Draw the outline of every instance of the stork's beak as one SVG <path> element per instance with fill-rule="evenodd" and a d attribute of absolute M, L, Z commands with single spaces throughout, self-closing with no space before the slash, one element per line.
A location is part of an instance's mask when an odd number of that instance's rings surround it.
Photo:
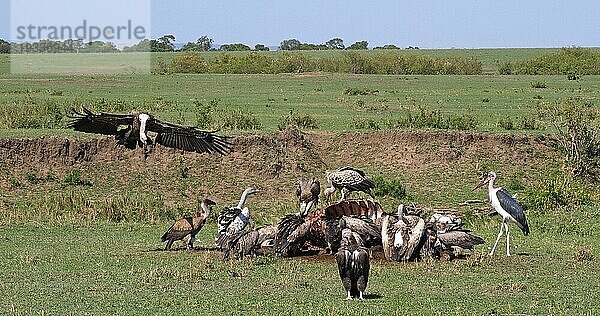
<path fill-rule="evenodd" d="M 489 178 L 485 178 L 483 179 L 471 190 L 474 191 L 486 183 L 487 183 L 488 179 Z"/>

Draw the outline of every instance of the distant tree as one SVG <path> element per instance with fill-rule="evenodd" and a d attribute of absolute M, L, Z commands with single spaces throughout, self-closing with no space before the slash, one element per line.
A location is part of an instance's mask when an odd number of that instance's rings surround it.
<path fill-rule="evenodd" d="M 331 39 L 325 43 L 328 49 L 336 50 L 340 50 L 345 48 L 343 41 L 341 38 L 334 38 L 332 39 Z"/>
<path fill-rule="evenodd" d="M 147 39 L 144 39 L 137 44 L 130 46 L 125 46 L 122 51 L 125 52 L 150 52 L 151 48 L 151 40 Z"/>
<path fill-rule="evenodd" d="M 114 53 L 119 51 L 115 45 L 113 43 L 109 42 L 97 41 L 86 43 L 84 47 L 79 49 L 78 51 L 80 52 L 91 53 Z"/>
<path fill-rule="evenodd" d="M 0 39 L 0 54 L 6 54 L 10 53 L 11 49 L 11 47 L 10 43 L 2 39 Z"/>
<path fill-rule="evenodd" d="M 326 50 L 328 49 L 326 45 L 322 44 L 316 44 L 306 43 L 302 43 L 299 48 L 301 50 Z"/>
<path fill-rule="evenodd" d="M 224 51 L 250 51 L 251 49 L 250 47 L 244 44 L 238 43 L 234 44 L 225 44 L 221 45 L 219 50 Z"/>
<path fill-rule="evenodd" d="M 387 44 L 382 47 L 375 47 L 374 50 L 377 49 L 401 49 L 395 45 L 391 44 Z"/>
<path fill-rule="evenodd" d="M 184 44 L 180 50 L 182 52 L 194 52 L 198 51 L 198 47 L 197 47 L 196 43 L 191 42 L 187 42 L 185 45 Z"/>
<path fill-rule="evenodd" d="M 412 47 L 414 46 L 409 46 L 405 49 L 410 49 L 408 50 L 414 49 L 418 50 L 420 48 L 417 46 Z"/>
<path fill-rule="evenodd" d="M 260 44 L 256 44 L 254 50 L 257 51 L 268 51 L 270 50 L 269 47 L 264 46 L 266 45 Z"/>
<path fill-rule="evenodd" d="M 196 44 L 199 51 L 207 51 L 211 50 L 214 41 L 212 40 L 214 39 L 207 37 L 209 36 L 204 35 L 197 39 Z"/>
<path fill-rule="evenodd" d="M 358 41 L 360 42 L 356 42 L 348 47 L 346 48 L 349 50 L 367 50 L 368 48 L 368 42 L 366 41 Z"/>
<path fill-rule="evenodd" d="M 301 43 L 299 40 L 295 39 L 287 39 L 289 40 L 285 40 L 280 43 L 280 50 L 298 50 L 300 49 Z"/>
<path fill-rule="evenodd" d="M 153 52 L 172 52 L 176 49 L 174 44 L 175 40 L 175 36 L 168 34 L 170 35 L 165 35 L 161 37 L 157 40 L 150 40 L 150 51 Z"/>

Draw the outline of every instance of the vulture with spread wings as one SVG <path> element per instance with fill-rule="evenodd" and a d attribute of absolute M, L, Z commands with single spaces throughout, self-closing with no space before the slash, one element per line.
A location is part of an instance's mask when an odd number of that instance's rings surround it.
<path fill-rule="evenodd" d="M 199 153 L 212 153 L 227 154 L 233 149 L 228 137 L 216 135 L 216 131 L 203 131 L 193 127 L 164 122 L 145 112 L 133 112 L 129 114 L 94 113 L 84 107 L 81 113 L 73 109 L 73 115 L 69 118 L 74 119 L 67 125 L 77 131 L 107 135 L 114 135 L 117 143 L 131 149 L 143 146 L 145 157 L 148 153 L 148 146 L 155 142 L 164 146 Z M 153 132 L 157 134 L 153 142 L 148 136 L 147 132 Z"/>

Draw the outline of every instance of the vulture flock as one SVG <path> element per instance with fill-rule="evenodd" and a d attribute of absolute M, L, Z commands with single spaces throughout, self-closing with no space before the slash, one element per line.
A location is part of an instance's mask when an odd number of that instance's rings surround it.
<path fill-rule="evenodd" d="M 345 199 L 351 191 L 361 191 L 372 197 L 373 182 L 368 179 L 362 171 L 349 167 L 345 167 L 333 172 L 328 172 L 326 177 L 329 187 L 325 189 L 327 200 L 336 189 L 341 191 L 343 199 L 319 209 L 320 182 L 316 179 L 298 181 L 296 190 L 299 206 L 298 213 L 283 215 L 276 227 L 269 225 L 255 228 L 252 222 L 252 215 L 246 203 L 249 196 L 258 193 L 257 189 L 249 188 L 244 191 L 237 206 L 224 208 L 218 215 L 215 245 L 222 252 L 224 261 L 233 257 L 237 259 L 262 253 L 273 253 L 282 257 L 306 256 L 321 253 L 333 254 L 337 263 L 339 275 L 348 299 L 363 299 L 369 278 L 370 262 L 373 252 L 381 252 L 387 260 L 401 262 L 421 260 L 427 258 L 450 260 L 464 256 L 466 250 L 472 251 L 475 246 L 485 243 L 483 239 L 473 234 L 465 227 L 460 217 L 452 213 L 436 213 L 424 218 L 424 211 L 413 205 L 399 205 L 394 213 L 386 213 L 378 202 L 364 199 L 350 200 Z M 163 235 L 163 241 L 168 241 L 165 249 L 169 249 L 173 241 L 182 239 L 185 232 L 189 232 L 188 248 L 205 221 L 208 211 L 193 218 L 180 219 Z M 506 230 L 509 222 L 516 223 L 527 235 L 528 229 L 524 215 L 510 208 L 510 213 L 494 198 L 491 203 L 503 217 L 502 229 Z M 496 174 L 490 173 L 481 183 L 493 183 Z M 491 195 L 503 189 L 496 189 L 490 184 Z M 501 235 L 499 235 L 490 255 L 495 248 Z M 206 199 L 202 205 L 210 205 Z M 173 228 L 183 226 L 186 230 Z M 506 218 L 503 213 L 509 214 Z"/>
<path fill-rule="evenodd" d="M 426 219 L 422 210 L 412 205 L 399 205 L 396 212 L 385 213 L 372 192 L 376 185 L 362 171 L 351 167 L 344 167 L 326 174 L 327 188 L 323 191 L 328 205 L 323 208 L 318 208 L 321 187 L 318 179 L 300 180 L 297 184 L 296 193 L 299 205 L 298 213 L 285 215 L 276 226 L 254 227 L 250 209 L 245 206 L 249 197 L 260 192 L 252 187 L 244 190 L 237 205 L 224 208 L 218 215 L 215 245 L 226 260 L 232 257 L 239 259 L 265 252 L 273 252 L 280 257 L 290 257 L 315 254 L 322 252 L 334 255 L 340 277 L 348 299 L 357 298 L 363 300 L 368 281 L 371 255 L 375 251 L 381 251 L 387 260 L 402 262 L 431 258 L 451 260 L 478 245 L 483 244 L 484 240 L 465 228 L 460 217 L 447 213 L 435 213 Z M 94 113 L 84 107 L 81 113 L 74 110 L 70 127 L 77 131 L 115 136 L 116 143 L 130 149 L 143 148 L 144 158 L 148 156 L 153 143 L 190 152 L 227 154 L 233 149 L 228 137 L 216 135 L 216 131 L 204 131 L 191 127 L 164 122 L 145 112 L 135 112 L 128 114 Z M 493 187 L 496 173 L 490 171 L 473 190 L 487 183 L 490 201 L 496 212 L 502 216 L 500 231 L 489 255 L 493 254 L 502 235 L 506 233 L 506 250 L 509 257 L 509 222 L 518 226 L 525 236 L 529 234 L 529 228 L 523 207 L 516 200 L 506 189 Z M 173 223 L 161 237 L 161 241 L 166 243 L 165 250 L 170 250 L 175 241 L 187 239 L 185 243 L 188 249 L 192 249 L 197 234 L 207 223 L 213 201 L 206 199 L 200 202 L 201 210 L 193 216 L 180 219 Z M 372 199 L 346 200 L 352 192 L 364 192 Z M 331 203 L 331 197 L 339 189 L 342 198 L 336 203 Z M 153 140 L 148 136 L 148 132 L 156 133 Z"/>

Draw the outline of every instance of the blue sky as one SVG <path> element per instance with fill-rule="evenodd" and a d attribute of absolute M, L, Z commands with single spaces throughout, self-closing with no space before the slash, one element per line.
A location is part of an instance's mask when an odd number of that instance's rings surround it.
<path fill-rule="evenodd" d="M 260 43 L 276 47 L 283 39 L 296 38 L 303 42 L 322 43 L 334 37 L 341 37 L 347 46 L 356 41 L 367 40 L 371 47 L 386 44 L 393 44 L 403 47 L 411 45 L 428 48 L 541 47 L 586 46 L 600 46 L 600 0 L 560 0 L 418 0 L 412 1 L 388 0 L 373 2 L 349 0 L 341 1 L 318 1 L 312 0 L 294 1 L 267 1 L 263 0 L 247 1 L 152 0 L 152 33 L 155 38 L 166 33 L 175 34 L 178 42 L 194 41 L 198 36 L 207 35 L 218 43 L 233 43 L 240 42 L 252 45 Z M 0 0 L 0 38 L 10 38 L 9 0 Z M 61 7 L 47 14 L 61 14 Z"/>

